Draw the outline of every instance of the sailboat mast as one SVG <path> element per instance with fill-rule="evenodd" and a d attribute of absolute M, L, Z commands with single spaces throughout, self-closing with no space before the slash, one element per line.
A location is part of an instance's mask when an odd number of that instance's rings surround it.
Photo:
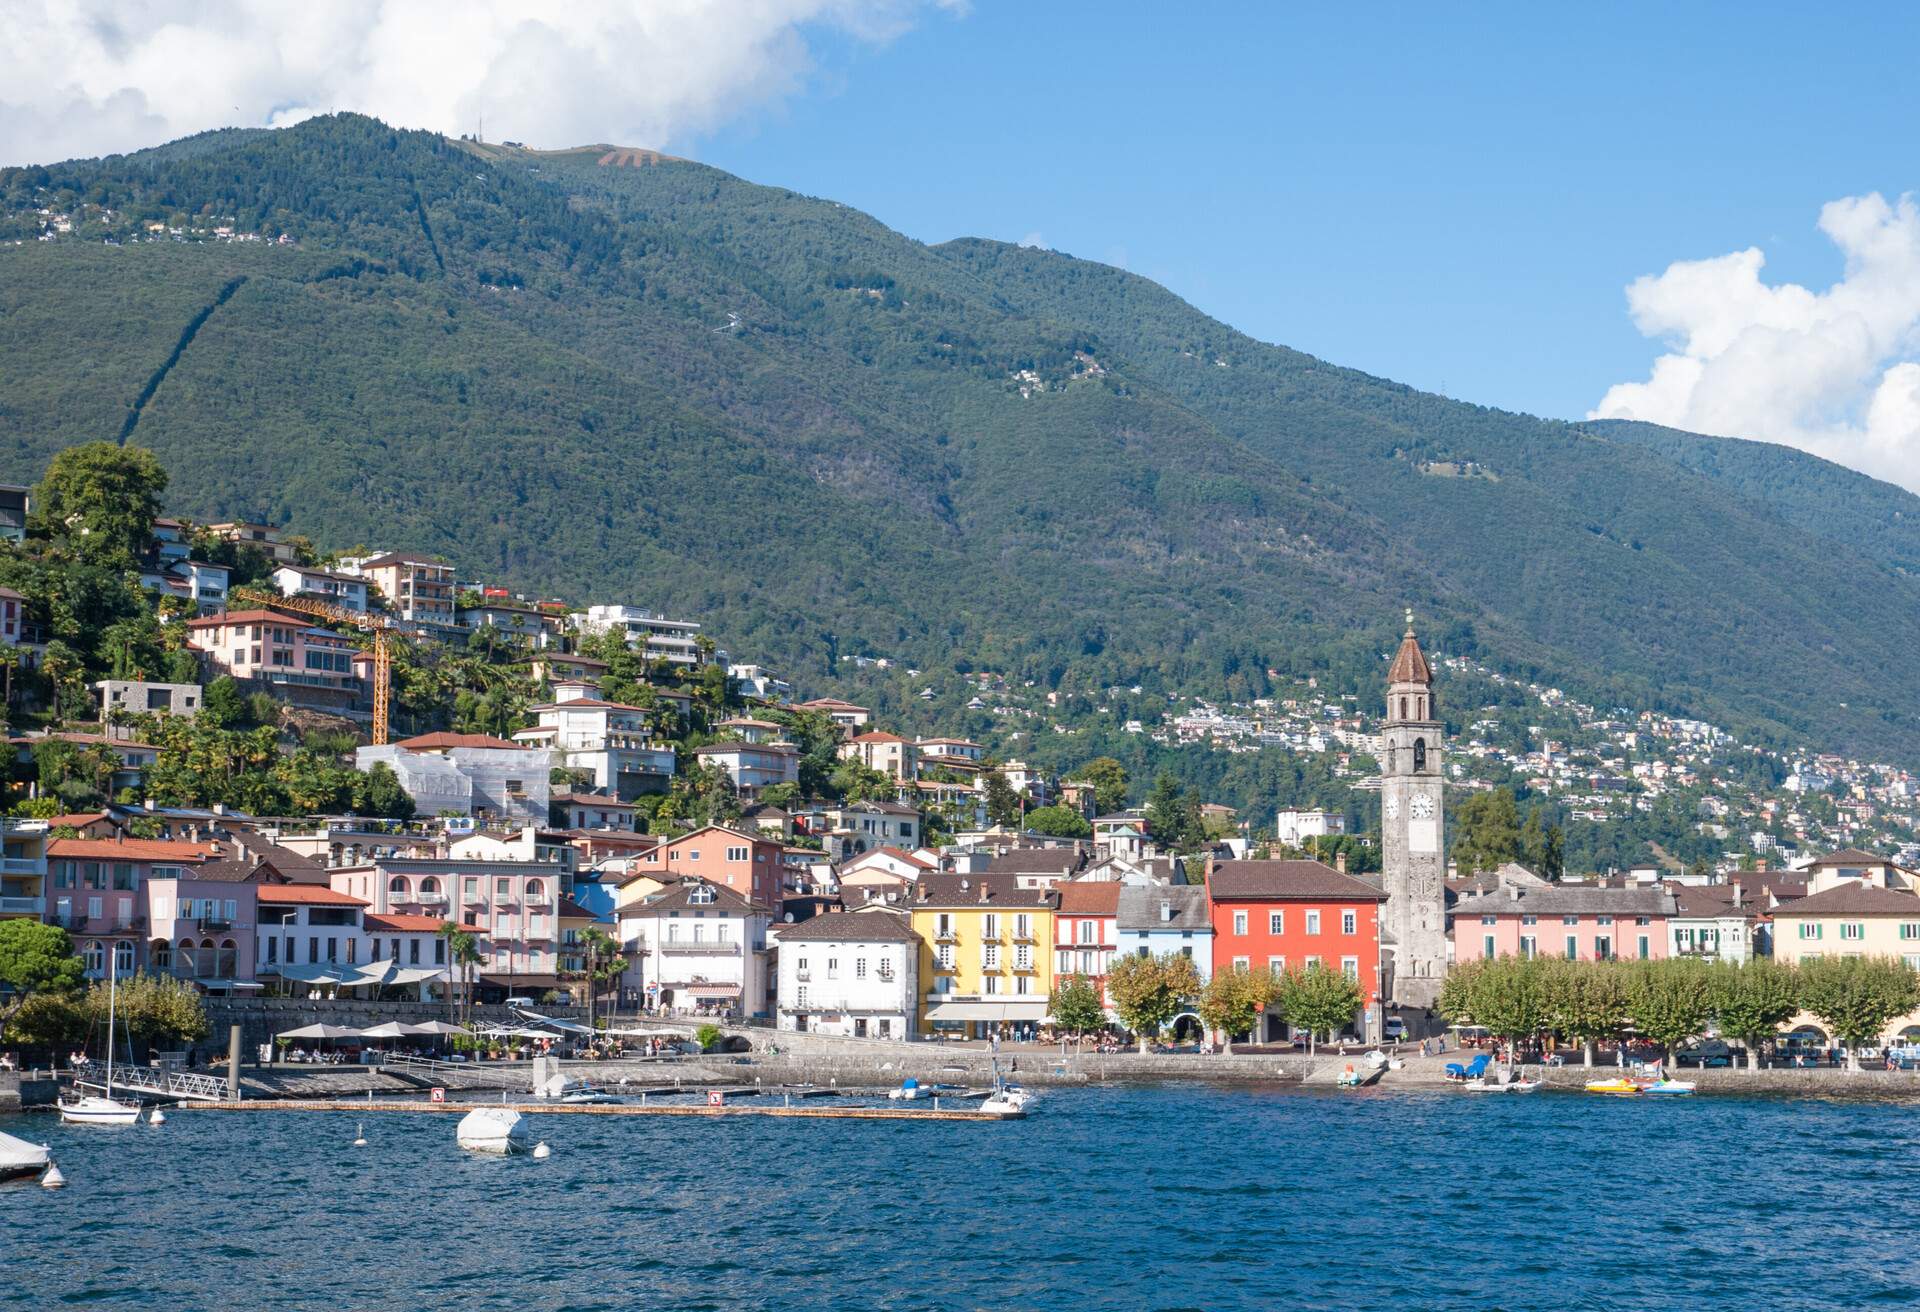
<path fill-rule="evenodd" d="M 109 1026 L 106 1041 L 106 1096 L 112 1098 L 113 1051 L 117 996 L 117 945 L 110 943 L 108 951 L 110 990 L 109 1015 Z"/>

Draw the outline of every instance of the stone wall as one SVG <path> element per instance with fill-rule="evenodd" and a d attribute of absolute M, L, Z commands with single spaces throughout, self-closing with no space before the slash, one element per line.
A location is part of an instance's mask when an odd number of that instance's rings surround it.
<path fill-rule="evenodd" d="M 58 1096 L 58 1083 L 52 1076 L 28 1072 L 20 1073 L 0 1072 L 0 1112 L 16 1111 L 54 1105 Z"/>

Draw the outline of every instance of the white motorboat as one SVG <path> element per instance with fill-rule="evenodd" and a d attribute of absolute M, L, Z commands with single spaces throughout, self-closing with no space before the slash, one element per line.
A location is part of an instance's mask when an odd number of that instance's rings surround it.
<path fill-rule="evenodd" d="M 104 1095 L 77 1095 L 59 1104 L 59 1113 L 63 1121 L 76 1124 L 135 1124 L 140 1118 L 140 1104 L 112 1098 L 113 1080 L 113 1052 L 117 1013 L 117 953 L 108 951 L 110 992 L 109 1017 L 105 1047 L 106 1049 Z"/>
<path fill-rule="evenodd" d="M 1034 1100 L 1034 1095 L 1021 1087 L 1009 1085 L 997 1089 L 980 1104 L 981 1111 L 1004 1116 L 1025 1115 Z"/>
<path fill-rule="evenodd" d="M 904 1080 L 899 1087 L 889 1091 L 888 1096 L 890 1100 L 914 1100 L 921 1099 L 927 1096 L 927 1090 L 918 1084 L 917 1080 L 911 1077 Z"/>
<path fill-rule="evenodd" d="M 49 1165 L 50 1151 L 46 1145 L 36 1145 L 0 1131 L 0 1180 L 10 1180 L 37 1175 Z"/>
<path fill-rule="evenodd" d="M 473 1151 L 505 1155 L 526 1151 L 528 1134 L 524 1116 L 508 1107 L 480 1107 L 463 1117 L 457 1126 L 457 1142 L 461 1148 Z"/>

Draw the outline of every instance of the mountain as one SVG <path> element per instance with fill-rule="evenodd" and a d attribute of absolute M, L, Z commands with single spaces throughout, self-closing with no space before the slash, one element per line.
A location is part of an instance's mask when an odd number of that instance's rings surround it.
<path fill-rule="evenodd" d="M 1408 604 L 1440 648 L 1615 703 L 1707 716 L 1761 737 L 1910 759 L 1915 716 L 1886 690 L 1920 681 L 1920 655 L 1901 633 L 1920 600 L 1903 536 L 1852 540 L 1814 513 L 1821 496 L 1858 478 L 1815 461 L 1784 476 L 1804 497 L 1655 441 L 1450 401 L 1244 337 L 1143 278 L 1062 254 L 970 239 L 926 247 L 845 206 L 752 184 L 693 162 L 605 145 L 547 153 L 462 142 L 337 115 L 281 131 L 212 133 L 134 155 L 1 172 L 0 275 L 0 478 L 30 480 L 58 447 L 105 436 L 153 447 L 172 474 L 175 511 L 281 521 L 325 544 L 403 546 L 446 554 L 466 576 L 707 616 L 722 645 L 818 685 L 849 655 L 880 653 L 931 669 L 985 667 L 1082 689 L 1120 682 L 1240 697 L 1263 694 L 1271 668 L 1370 695 Z M 1891 515 L 1915 500 L 1872 483 Z M 61 215 L 72 231 L 35 241 Z"/>

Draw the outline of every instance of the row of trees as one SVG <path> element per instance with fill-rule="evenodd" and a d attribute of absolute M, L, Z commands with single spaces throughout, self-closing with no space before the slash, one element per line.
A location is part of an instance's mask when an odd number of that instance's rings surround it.
<path fill-rule="evenodd" d="M 1638 962 L 1594 962 L 1552 958 L 1504 958 L 1459 964 L 1448 976 L 1438 1008 L 1453 1023 L 1479 1025 L 1513 1045 L 1549 1034 L 1583 1048 L 1586 1063 L 1591 1066 L 1597 1044 L 1634 1034 L 1660 1045 L 1668 1055 L 1711 1029 L 1746 1046 L 1749 1070 L 1754 1068 L 1759 1050 L 1774 1041 L 1781 1027 L 1803 1012 L 1816 1016 L 1834 1038 L 1844 1043 L 1857 1070 L 1860 1050 L 1878 1043 L 1888 1023 L 1920 1006 L 1920 975 L 1898 958 L 1822 957 L 1793 965 L 1762 957 L 1740 965 L 1684 959 Z"/>
<path fill-rule="evenodd" d="M 1139 1041 L 1142 1051 L 1184 1012 L 1193 1011 L 1208 1028 L 1224 1036 L 1223 1052 L 1231 1049 L 1231 1036 L 1254 1031 L 1265 1015 L 1274 1015 L 1308 1033 L 1310 1050 L 1322 1035 L 1333 1036 L 1350 1024 L 1365 1000 L 1358 983 L 1343 974 L 1317 966 L 1282 974 L 1245 970 L 1220 972 L 1203 985 L 1194 961 L 1182 953 L 1120 956 L 1115 959 L 1104 982 L 1116 1016 Z M 1108 1022 L 1097 983 L 1079 974 L 1060 981 L 1049 1002 L 1054 1022 L 1075 1035 L 1105 1029 Z"/>
<path fill-rule="evenodd" d="M 108 985 L 88 982 L 66 930 L 22 917 L 0 922 L 0 981 L 12 994 L 0 1009 L 0 1037 L 9 1043 L 53 1052 L 85 1041 L 90 1032 L 105 1025 L 110 1010 Z M 119 979 L 115 1004 L 120 1031 L 137 1043 L 170 1045 L 206 1038 L 209 1026 L 199 994 L 190 984 L 170 976 L 141 973 Z"/>

